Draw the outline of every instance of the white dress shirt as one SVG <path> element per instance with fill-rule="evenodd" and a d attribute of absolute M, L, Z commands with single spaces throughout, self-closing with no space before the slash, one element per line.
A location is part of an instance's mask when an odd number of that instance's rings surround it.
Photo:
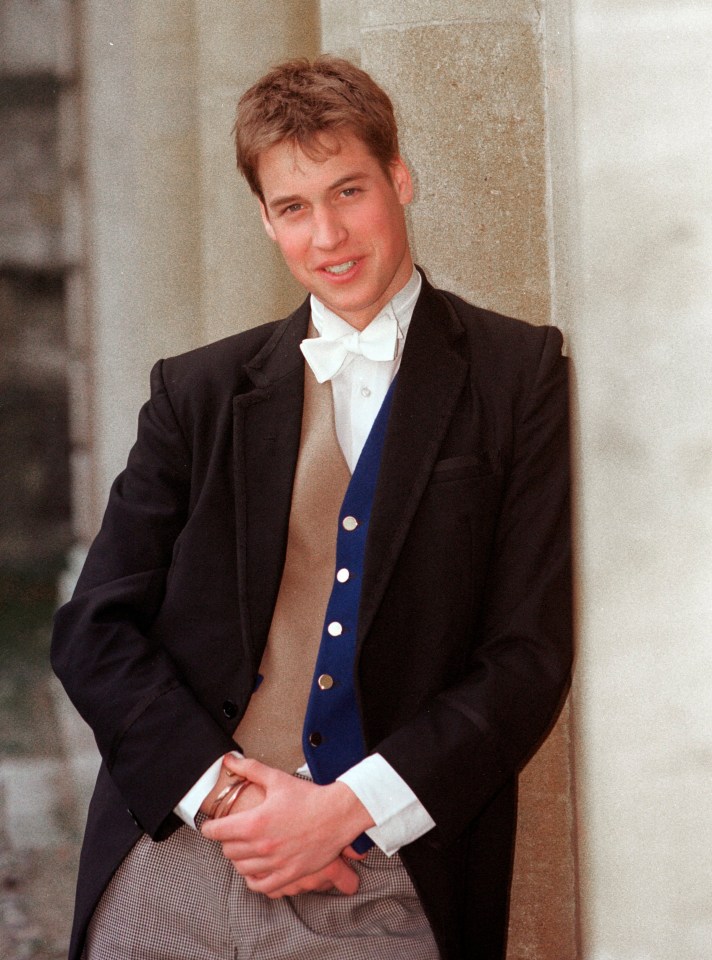
<path fill-rule="evenodd" d="M 422 283 L 420 275 L 415 269 L 408 282 L 370 323 L 369 328 L 385 323 L 395 315 L 397 334 L 394 357 L 391 361 L 372 360 L 360 355 L 348 354 L 341 367 L 331 380 L 337 438 L 347 463 L 352 473 L 390 385 L 399 370 L 406 336 Z M 354 328 L 312 296 L 311 300 L 312 320 L 317 331 L 325 340 L 338 340 L 354 332 Z"/>
<path fill-rule="evenodd" d="M 369 325 L 397 321 L 397 335 L 393 358 L 389 360 L 374 360 L 350 352 L 331 379 L 337 437 L 347 463 L 352 473 L 390 385 L 398 372 L 406 336 L 422 283 L 420 274 L 414 269 L 410 279 Z M 404 845 L 420 837 L 436 824 L 410 788 L 383 757 L 373 753 L 336 778 L 347 784 L 367 809 L 376 825 L 366 833 L 386 854 L 391 855 Z M 202 801 L 217 782 L 222 761 L 220 757 L 206 772 L 175 808 L 175 812 L 188 824 L 194 826 L 194 817 Z M 327 340 L 338 340 L 354 333 L 354 328 L 312 296 L 311 300 L 312 320 L 319 336 Z M 306 765 L 299 772 L 309 774 Z"/>

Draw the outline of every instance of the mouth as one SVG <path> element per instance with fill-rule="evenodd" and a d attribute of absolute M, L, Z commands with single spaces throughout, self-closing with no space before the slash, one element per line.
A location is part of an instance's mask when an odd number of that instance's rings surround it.
<path fill-rule="evenodd" d="M 325 266 L 322 269 L 327 273 L 334 276 L 340 276 L 346 273 L 356 265 L 357 260 L 349 260 L 342 263 Z"/>

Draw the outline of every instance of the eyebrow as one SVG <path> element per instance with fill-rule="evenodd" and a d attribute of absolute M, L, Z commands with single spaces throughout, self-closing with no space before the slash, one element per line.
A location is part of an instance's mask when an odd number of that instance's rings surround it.
<path fill-rule="evenodd" d="M 267 201 L 267 206 L 271 209 L 276 209 L 284 206 L 288 206 L 294 203 L 299 202 L 303 199 L 301 195 L 297 194 L 280 196 Z M 357 171 L 341 177 L 327 186 L 327 191 L 331 191 L 335 190 L 349 182 L 366 178 L 368 175 L 364 172 Z"/>

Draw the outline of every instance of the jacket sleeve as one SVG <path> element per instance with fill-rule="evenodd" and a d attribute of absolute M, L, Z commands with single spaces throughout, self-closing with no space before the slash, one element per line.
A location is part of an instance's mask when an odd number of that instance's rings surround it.
<path fill-rule="evenodd" d="M 52 665 L 76 707 L 92 728 L 105 765 L 138 825 L 157 839 L 179 823 L 171 814 L 173 807 L 217 757 L 234 746 L 230 737 L 197 701 L 162 645 L 151 639 L 150 628 L 161 606 L 176 539 L 185 523 L 189 503 L 191 460 L 190 449 L 178 423 L 165 386 L 161 360 L 151 373 L 151 396 L 139 415 L 138 437 L 125 468 L 113 484 L 101 529 L 91 548 L 72 600 L 57 612 L 52 644 Z"/>
<path fill-rule="evenodd" d="M 473 625 L 467 660 L 456 682 L 432 696 L 411 720 L 374 747 L 408 783 L 436 822 L 436 841 L 450 844 L 529 758 L 548 731 L 568 687 L 572 653 L 569 480 L 569 439 L 567 361 L 561 354 L 561 334 L 553 328 L 537 331 L 538 353 L 527 377 L 514 416 L 513 435 L 481 604 Z"/>

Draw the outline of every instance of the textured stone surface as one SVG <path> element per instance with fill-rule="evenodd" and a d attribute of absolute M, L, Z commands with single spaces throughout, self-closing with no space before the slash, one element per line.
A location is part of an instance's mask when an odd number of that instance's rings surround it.
<path fill-rule="evenodd" d="M 565 132 L 564 85 L 569 81 L 566 38 L 554 33 L 547 48 L 540 4 L 516 2 L 502 4 L 378 3 L 361 4 L 362 62 L 384 85 L 398 106 L 403 152 L 415 175 L 416 196 L 410 212 L 416 257 L 435 281 L 486 307 L 543 324 L 552 317 L 552 225 L 551 144 L 546 112 L 548 98 L 555 99 L 562 112 L 558 132 Z M 575 882 L 569 712 L 567 708 L 551 736 L 522 774 L 508 960 L 572 960 L 576 955 Z M 554 19 L 553 29 L 565 29 L 562 18 Z M 559 164 L 566 171 L 567 153 Z"/>
<path fill-rule="evenodd" d="M 416 258 L 428 269 L 436 283 L 456 291 L 483 306 L 537 322 L 548 321 L 550 305 L 547 233 L 544 110 L 540 37 L 528 24 L 469 23 L 374 30 L 364 34 L 363 61 L 385 84 L 399 106 L 402 134 L 402 150 L 416 177 L 416 196 L 411 212 Z"/>
<path fill-rule="evenodd" d="M 390 0 L 361 0 L 361 24 L 366 29 L 372 27 L 422 25 L 431 27 L 446 24 L 472 24 L 498 21 L 506 25 L 519 21 L 536 23 L 541 15 L 544 0 L 401 0 L 395 3 Z"/>
<path fill-rule="evenodd" d="M 507 960 L 573 960 L 577 956 L 575 939 L 576 919 L 575 891 L 576 887 L 573 788 L 571 769 L 571 711 L 568 702 L 557 723 L 542 747 L 529 763 L 520 777 L 519 812 Z"/>

